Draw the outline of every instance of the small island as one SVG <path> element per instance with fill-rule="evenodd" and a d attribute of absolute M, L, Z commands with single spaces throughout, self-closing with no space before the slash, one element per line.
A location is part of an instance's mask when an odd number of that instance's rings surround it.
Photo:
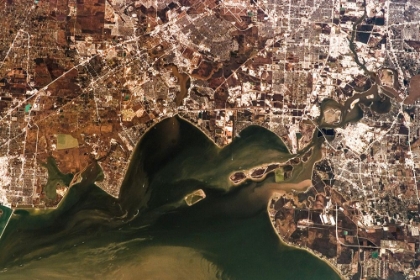
<path fill-rule="evenodd" d="M 187 205 L 190 206 L 191 206 L 206 198 L 206 194 L 205 193 L 202 189 L 199 189 L 185 196 L 184 199 Z"/>

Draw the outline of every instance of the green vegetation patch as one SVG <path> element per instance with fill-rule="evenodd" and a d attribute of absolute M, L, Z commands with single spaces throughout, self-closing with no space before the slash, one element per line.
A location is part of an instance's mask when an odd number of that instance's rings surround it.
<path fill-rule="evenodd" d="M 284 170 L 283 167 L 281 167 L 275 170 L 275 182 L 280 183 L 278 182 L 283 182 L 285 178 L 284 174 Z"/>
<path fill-rule="evenodd" d="M 69 134 L 58 134 L 57 137 L 57 150 L 58 150 L 74 148 L 80 147 L 79 146 L 78 140 L 71 135 Z"/>

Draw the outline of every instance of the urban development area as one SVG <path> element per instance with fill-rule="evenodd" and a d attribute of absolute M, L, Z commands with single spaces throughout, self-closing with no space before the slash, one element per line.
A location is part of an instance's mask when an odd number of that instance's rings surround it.
<path fill-rule="evenodd" d="M 274 172 L 276 184 L 288 183 L 295 179 L 293 172 L 315 154 L 313 143 L 320 142 L 320 150 L 304 189 L 274 193 L 268 204 L 269 218 L 281 239 L 288 244 L 305 249 L 326 261 L 346 279 L 387 279 L 393 277 L 419 279 L 420 275 L 420 19 L 420 2 L 404 0 L 61 0 L 1 0 L 0 51 L 0 204 L 9 208 L 54 208 L 65 195 L 75 178 L 92 162 L 98 162 L 103 171 L 103 180 L 96 182 L 105 192 L 117 197 L 132 152 L 142 135 L 152 126 L 165 118 L 177 115 L 197 126 L 220 147 L 226 146 L 248 126 L 257 125 L 267 128 L 281 138 L 294 158 L 230 175 L 233 185 L 248 179 L 259 179 Z"/>

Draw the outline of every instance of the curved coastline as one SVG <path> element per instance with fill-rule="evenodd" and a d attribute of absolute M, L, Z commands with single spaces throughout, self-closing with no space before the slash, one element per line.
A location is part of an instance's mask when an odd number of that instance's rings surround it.
<path fill-rule="evenodd" d="M 127 181 L 131 186 L 127 186 L 139 195 L 135 198 L 141 198 L 140 204 L 131 205 L 136 199 L 128 201 L 127 205 L 133 212 L 122 211 L 126 209 L 120 207 L 121 201 L 111 199 L 98 189 L 93 189 L 91 194 L 87 193 L 91 199 L 100 195 L 100 199 L 93 200 L 86 198 L 82 201 L 78 199 L 85 194 L 84 190 L 92 188 L 81 188 L 80 184 L 87 184 L 87 181 L 93 183 L 97 177 L 93 173 L 88 176 L 89 180 L 75 184 L 68 193 L 58 209 L 51 209 L 52 214 L 50 215 L 55 217 L 52 221 L 44 221 L 43 226 L 49 222 L 56 230 L 53 232 L 45 234 L 44 241 L 31 243 L 30 246 L 21 247 L 15 244 L 10 245 L 16 252 L 21 260 L 26 256 L 25 261 L 30 260 L 37 256 L 45 257 L 53 253 L 57 245 L 51 246 L 51 250 L 47 252 L 43 249 L 50 244 L 55 244 L 63 234 L 73 233 L 68 240 L 62 242 L 60 246 L 66 246 L 70 248 L 74 244 L 90 239 L 83 234 L 78 234 L 83 230 L 88 229 L 95 230 L 96 226 L 105 225 L 109 226 L 110 223 L 118 228 L 135 218 L 140 222 L 132 225 L 144 225 L 145 221 L 140 218 L 142 211 L 143 201 L 147 201 L 154 186 L 155 187 L 161 188 L 162 182 L 155 186 L 154 178 L 148 176 L 153 173 L 145 172 L 142 167 L 153 153 L 153 148 L 147 155 L 143 149 L 151 148 L 142 142 L 144 138 L 148 142 L 155 145 L 156 137 L 160 137 L 162 132 L 169 132 L 164 128 L 172 128 L 172 122 L 168 122 L 163 126 L 158 127 L 156 133 L 152 133 L 153 137 L 142 137 L 130 158 L 131 162 L 126 174 L 126 181 L 129 176 L 135 177 L 133 182 Z M 213 141 L 206 141 L 206 147 L 210 146 L 208 153 L 221 152 L 215 155 L 216 159 L 206 157 L 204 167 L 211 170 L 210 175 L 216 174 L 228 180 L 228 177 L 224 177 L 228 172 L 218 173 L 228 166 L 233 169 L 239 166 L 250 166 L 251 169 L 261 165 L 256 162 L 267 162 L 272 163 L 274 158 L 274 160 L 283 158 L 287 160 L 296 156 L 285 152 L 282 139 L 272 132 L 262 126 L 263 130 L 253 129 L 249 130 L 240 138 L 234 141 L 233 149 L 228 148 L 226 149 L 221 148 L 217 149 Z M 286 191 L 293 189 L 300 191 L 308 188 L 311 184 L 310 173 L 306 172 L 297 172 L 296 177 L 305 179 L 295 183 L 291 182 L 275 183 L 270 180 L 261 184 L 252 184 L 245 188 L 240 188 L 227 196 L 221 195 L 216 197 L 210 203 L 205 201 L 193 207 L 202 207 L 186 210 L 192 212 L 198 209 L 203 210 L 203 214 L 208 215 L 207 218 L 213 218 L 214 207 L 217 209 L 225 208 L 219 211 L 219 215 L 223 217 L 228 213 L 234 212 L 231 217 L 253 217 L 258 211 L 262 214 L 264 208 L 272 193 L 282 189 Z M 185 157 L 198 155 L 194 152 L 201 151 L 205 137 L 198 139 L 198 145 L 195 137 L 185 139 L 181 137 L 178 141 L 189 140 L 193 139 L 195 149 L 190 153 L 181 154 Z M 39 236 L 39 232 L 35 232 L 29 223 L 27 227 L 23 229 L 26 236 Z M 158 212 L 164 212 L 162 208 L 157 207 L 155 212 L 151 212 L 145 217 L 147 221 L 155 219 Z M 158 160 L 153 164 L 157 164 L 160 172 L 155 174 L 159 176 L 166 174 L 160 163 L 165 161 Z M 136 234 L 136 230 L 127 225 L 127 238 Z M 181 183 L 195 183 L 186 180 L 191 178 L 191 174 L 187 172 L 187 177 L 181 177 Z M 312 163 L 318 158 L 318 154 L 315 154 L 314 158 L 304 165 L 312 169 Z M 277 246 L 277 238 L 273 235 L 273 239 L 267 243 L 271 243 L 267 247 Z M 171 144 L 172 138 L 168 138 L 160 145 L 165 149 L 167 144 Z M 192 146 L 188 143 L 184 143 L 180 148 L 189 150 Z M 263 152 L 260 157 L 253 157 L 255 146 L 258 152 Z M 235 158 L 238 162 L 232 166 L 231 155 L 233 150 Z M 123 192 L 119 199 L 132 194 L 132 192 Z M 169 167 L 174 167 L 183 169 L 171 161 Z M 195 170 L 196 166 L 189 164 L 187 170 Z M 97 216 L 97 209 L 103 209 L 103 215 Z M 197 182 L 203 180 L 203 184 L 208 182 L 204 181 L 207 177 L 201 176 Z M 118 213 L 121 217 L 117 220 L 111 219 Z M 36 222 L 32 214 L 28 221 Z M 190 221 L 196 221 L 197 216 L 193 216 Z M 180 153 L 180 149 L 175 149 L 174 154 Z M 154 130 L 155 124 L 147 130 Z M 268 234 L 272 229 L 267 225 Z M 227 191 L 232 191 L 232 183 Z M 233 198 L 236 205 L 232 205 L 231 200 Z M 102 241 L 105 245 L 107 241 L 104 237 Z M 196 126 L 187 121 L 188 124 L 196 128 Z M 260 134 L 258 134 L 264 130 L 268 132 Z M 148 190 L 149 184 L 154 185 Z M 28 253 L 30 248 L 35 251 Z M 218 197 L 223 198 L 220 203 Z M 85 216 L 88 210 L 89 217 Z M 162 206 L 168 205 L 166 201 Z M 175 137 L 177 130 L 174 128 Z M 256 225 L 250 224 L 251 228 Z M 76 207 L 72 208 L 75 202 Z M 262 220 L 266 219 L 265 214 Z M 169 197 L 165 194 L 164 198 Z M 260 189 L 259 186 L 265 186 Z M 156 149 L 159 151 L 160 146 Z M 216 184 L 214 189 L 217 190 Z M 169 146 L 169 150 L 173 146 Z M 156 206 L 160 206 L 159 202 Z M 152 207 L 150 210 L 156 209 Z M 18 226 L 15 221 L 15 226 Z M 174 184 L 173 187 L 178 186 Z"/>
<path fill-rule="evenodd" d="M 270 221 L 273 230 L 278 237 L 281 243 L 286 246 L 294 249 L 298 249 L 303 250 L 309 253 L 313 256 L 322 261 L 326 264 L 342 279 L 346 279 L 342 274 L 335 264 L 325 257 L 313 250 L 307 247 L 301 247 L 288 241 L 284 240 L 276 229 L 272 221 L 269 210 L 270 204 L 271 199 L 274 197 L 275 193 L 283 193 L 285 194 L 293 190 L 300 192 L 305 191 L 311 186 L 311 179 L 307 179 L 301 181 L 297 183 L 288 182 L 276 183 L 268 183 L 270 184 L 281 185 L 283 190 L 279 191 L 279 190 L 274 191 L 267 203 L 267 215 Z M 238 170 L 245 173 L 246 178 L 237 183 L 233 182 L 229 179 L 234 187 L 243 184 L 245 181 L 250 180 L 254 182 L 260 182 L 265 180 L 268 174 L 272 173 L 273 171 L 268 172 L 263 174 L 261 178 L 252 178 L 250 174 L 252 170 L 273 164 L 278 163 L 281 165 L 286 164 L 289 160 L 281 162 L 273 162 L 267 163 L 253 167 L 247 170 Z M 181 119 L 187 122 L 195 127 L 201 131 L 210 141 L 216 145 L 219 151 L 225 148 L 220 146 L 216 143 L 198 126 L 182 116 L 178 115 Z M 318 160 L 315 160 L 312 166 L 311 165 L 312 169 Z M 229 177 L 234 174 L 236 172 L 230 172 Z M 279 140 L 283 142 L 281 138 L 276 135 L 279 139 Z"/>
<path fill-rule="evenodd" d="M 280 242 L 286 246 L 296 249 L 303 250 L 309 253 L 313 256 L 322 261 L 330 267 L 340 278 L 340 279 L 344 280 L 346 279 L 339 269 L 330 260 L 323 256 L 319 253 L 307 247 L 301 247 L 297 245 L 282 238 L 281 236 L 275 227 L 275 226 L 271 218 L 272 218 L 270 214 L 270 202 L 272 198 L 273 198 L 275 193 L 274 192 L 267 204 L 267 212 L 270 223 L 274 231 L 278 237 Z M 279 193 L 281 192 L 276 192 Z"/>

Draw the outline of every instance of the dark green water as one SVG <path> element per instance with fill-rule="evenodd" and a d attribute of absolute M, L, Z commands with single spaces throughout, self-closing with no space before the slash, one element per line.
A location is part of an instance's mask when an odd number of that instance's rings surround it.
<path fill-rule="evenodd" d="M 11 216 L 12 210 L 10 208 L 0 205 L 1 214 L 0 219 L 0 237 L 2 233 L 6 226 L 10 216 Z"/>
<path fill-rule="evenodd" d="M 290 248 L 281 244 L 270 223 L 266 209 L 271 194 L 282 187 L 274 183 L 274 178 L 271 173 L 261 182 L 248 181 L 236 187 L 231 187 L 228 177 L 231 172 L 250 168 L 263 163 L 282 162 L 292 157 L 280 139 L 268 130 L 260 127 L 249 127 L 229 146 L 219 149 L 194 126 L 178 118 L 171 118 L 163 121 L 150 130 L 142 139 L 135 151 L 118 199 L 112 198 L 94 185 L 100 170 L 96 164 L 84 172 L 82 182 L 71 187 L 65 198 L 56 210 L 16 210 L 0 241 L 0 265 L 5 269 L 0 275 L 0 279 L 207 279 L 340 279 L 326 264 L 304 251 Z M 201 188 L 207 193 L 206 199 L 188 208 L 182 199 L 187 193 Z M 304 180 L 309 174 L 312 166 L 299 166 Z"/>
<path fill-rule="evenodd" d="M 57 166 L 55 159 L 53 157 L 49 157 L 46 163 L 42 164 L 48 171 L 48 181 L 45 187 L 45 191 L 47 198 L 51 200 L 55 199 L 56 195 L 56 191 L 57 185 L 68 186 L 72 180 L 74 175 L 70 174 L 65 174 L 61 173 Z"/>

